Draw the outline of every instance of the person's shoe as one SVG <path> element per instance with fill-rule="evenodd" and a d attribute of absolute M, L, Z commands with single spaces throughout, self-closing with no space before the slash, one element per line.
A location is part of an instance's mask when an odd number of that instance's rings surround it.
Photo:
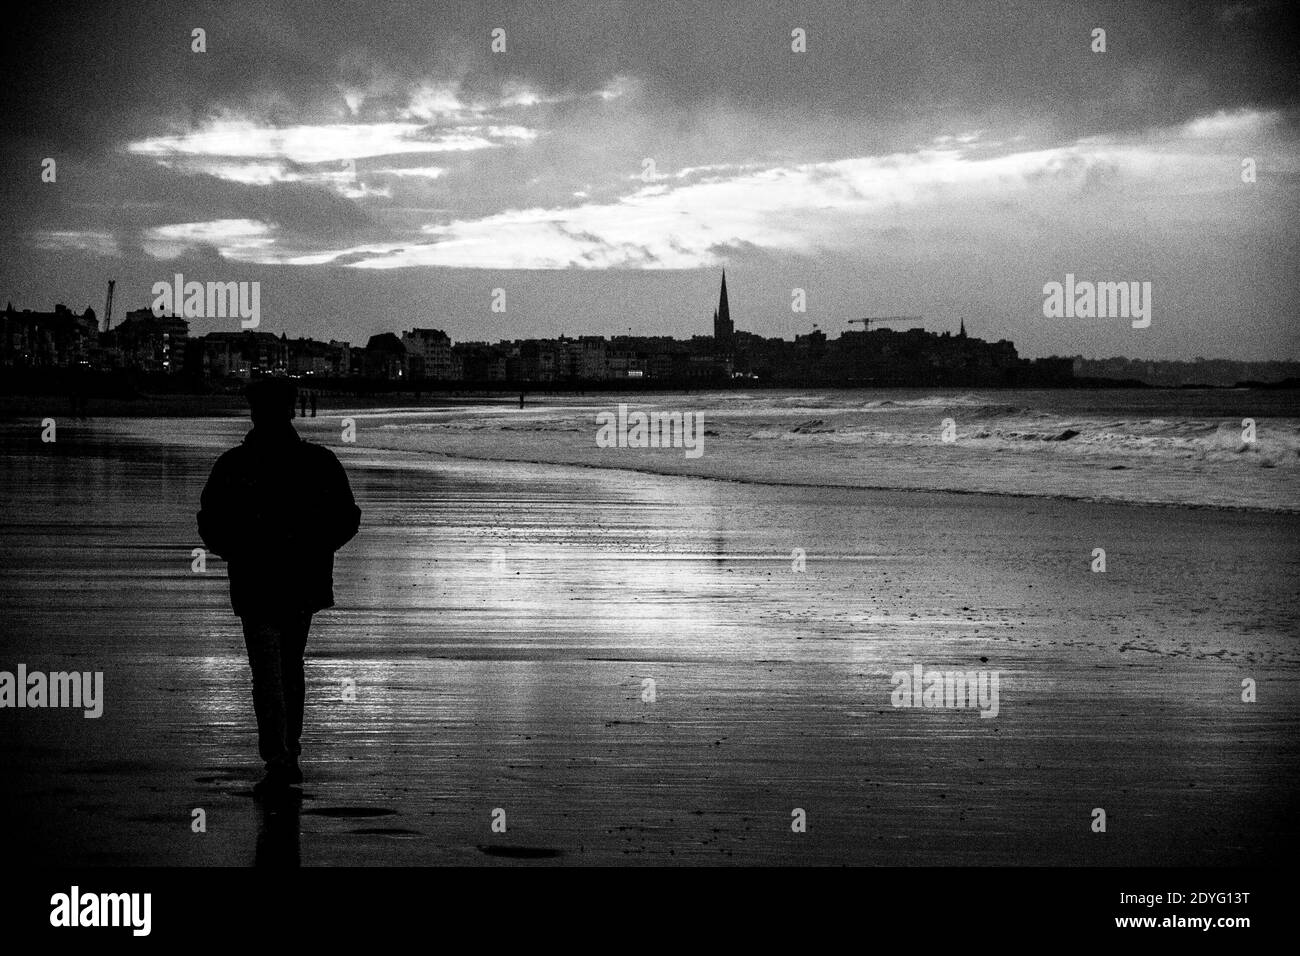
<path fill-rule="evenodd" d="M 304 781 L 304 777 L 301 769 L 296 760 L 287 768 L 287 782 L 291 785 L 301 785 Z"/>
<path fill-rule="evenodd" d="M 272 795 L 283 792 L 288 789 L 291 783 L 289 769 L 279 765 L 273 765 L 268 768 L 264 777 L 253 788 L 254 794 L 259 796 Z"/>

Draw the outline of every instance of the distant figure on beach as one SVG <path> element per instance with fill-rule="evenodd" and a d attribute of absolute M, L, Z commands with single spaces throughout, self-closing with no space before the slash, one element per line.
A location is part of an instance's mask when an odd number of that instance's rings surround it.
<path fill-rule="evenodd" d="M 519 406 L 521 409 L 524 408 L 525 400 L 525 392 L 521 392 L 519 402 Z"/>
<path fill-rule="evenodd" d="M 316 417 L 317 413 L 317 392 L 313 390 L 310 394 L 311 417 Z"/>
<path fill-rule="evenodd" d="M 197 518 L 200 536 L 209 550 L 227 561 L 233 611 L 241 618 L 252 673 L 254 709 L 258 725 L 259 752 L 266 765 L 266 777 L 253 789 L 260 794 L 279 791 L 304 780 L 298 761 L 305 703 L 304 650 L 313 613 L 333 605 L 333 555 L 358 532 L 360 516 L 344 469 L 330 449 L 300 439 L 293 426 L 295 385 L 283 379 L 260 379 L 246 388 L 253 426 L 240 445 L 219 456 L 204 490 Z"/>
<path fill-rule="evenodd" d="M 299 398 L 300 406 L 300 417 L 305 418 L 307 415 L 307 393 L 304 391 Z"/>

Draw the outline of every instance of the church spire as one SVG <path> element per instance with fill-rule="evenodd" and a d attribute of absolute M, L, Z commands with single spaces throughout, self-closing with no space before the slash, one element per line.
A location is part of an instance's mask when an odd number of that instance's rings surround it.
<path fill-rule="evenodd" d="M 725 274 L 724 269 L 722 278 L 719 303 L 714 315 L 714 332 L 715 346 L 722 350 L 729 350 L 732 344 L 734 330 L 734 326 L 729 313 L 729 306 Z"/>
<path fill-rule="evenodd" d="M 960 326 L 959 337 L 964 338 L 966 337 L 966 331 L 964 325 L 964 318 L 962 318 Z"/>

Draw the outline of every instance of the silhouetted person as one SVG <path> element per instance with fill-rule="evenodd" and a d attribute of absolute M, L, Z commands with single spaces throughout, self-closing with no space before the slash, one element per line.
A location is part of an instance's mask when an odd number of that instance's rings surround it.
<path fill-rule="evenodd" d="M 209 550 L 228 561 L 232 609 L 242 620 L 251 669 L 261 758 L 266 762 L 266 776 L 255 789 L 260 794 L 303 782 L 298 762 L 305 696 L 303 657 L 312 614 L 333 605 L 333 554 L 357 533 L 360 517 L 344 470 L 331 450 L 300 439 L 292 425 L 296 387 L 284 379 L 261 379 L 245 389 L 254 426 L 240 445 L 224 453 L 216 462 L 202 495 L 198 521 L 200 536 Z"/>
<path fill-rule="evenodd" d="M 299 398 L 300 406 L 300 417 L 306 418 L 307 414 L 307 393 L 303 392 Z"/>

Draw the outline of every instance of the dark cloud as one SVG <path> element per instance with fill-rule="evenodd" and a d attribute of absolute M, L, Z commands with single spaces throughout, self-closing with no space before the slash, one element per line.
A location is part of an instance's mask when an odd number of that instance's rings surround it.
<path fill-rule="evenodd" d="M 1017 0 L 995 4 L 952 2 L 865 3 L 858 0 L 724 2 L 720 1 L 441 2 L 236 2 L 66 3 L 31 5 L 5 35 L 7 134 L 76 152 L 93 151 L 156 131 L 161 120 L 190 120 L 222 106 L 258 105 L 267 119 L 298 122 L 343 114 L 339 84 L 364 85 L 378 78 L 455 77 L 469 93 L 497 91 L 503 82 L 526 81 L 553 92 L 594 92 L 618 74 L 637 77 L 664 98 L 665 113 L 678 115 L 714 102 L 822 123 L 829 117 L 857 117 L 900 125 L 919 109 L 932 116 L 1044 116 L 1068 135 L 1175 123 L 1218 108 L 1287 106 L 1296 102 L 1300 47 L 1289 3 L 1090 3 Z M 508 53 L 493 55 L 488 48 L 490 29 L 506 29 Z M 1095 27 L 1107 29 L 1107 53 L 1089 51 L 1089 32 Z M 190 52 L 190 30 L 207 30 L 208 53 Z M 808 53 L 790 52 L 790 30 L 807 30 Z"/>

